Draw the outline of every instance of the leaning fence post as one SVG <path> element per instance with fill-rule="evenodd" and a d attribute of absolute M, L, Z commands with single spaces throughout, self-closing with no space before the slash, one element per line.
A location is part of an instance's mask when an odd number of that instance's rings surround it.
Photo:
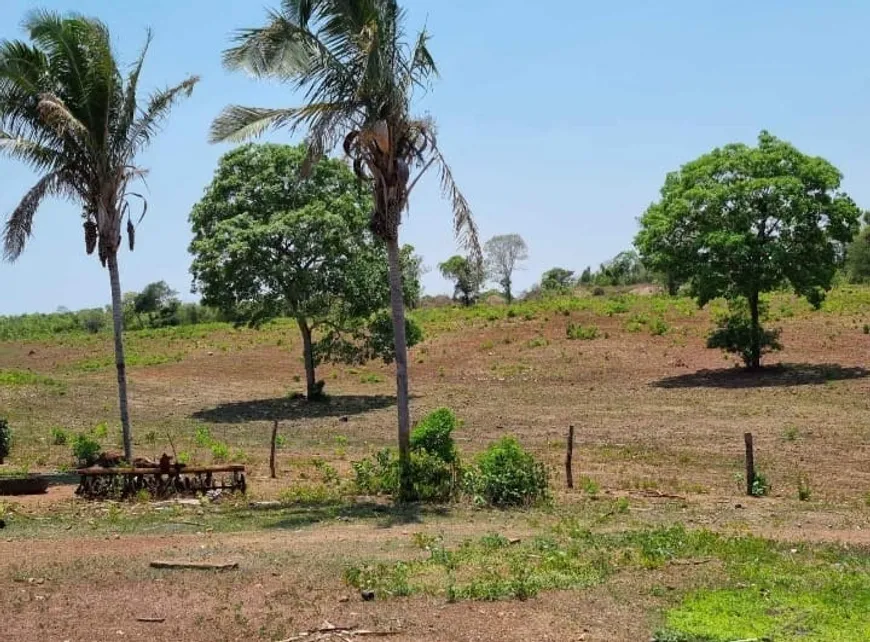
<path fill-rule="evenodd" d="M 753 440 L 752 433 L 746 432 L 744 435 L 746 454 L 746 487 L 747 495 L 752 496 L 753 494 L 753 488 L 755 481 L 754 453 L 753 450 Z"/>
<path fill-rule="evenodd" d="M 566 450 L 565 466 L 566 472 L 566 483 L 568 489 L 573 489 L 574 487 L 572 467 L 572 463 L 574 439 L 574 425 L 569 426 Z"/>
<path fill-rule="evenodd" d="M 275 418 L 273 425 L 271 436 L 270 465 L 270 474 L 272 479 L 276 479 L 276 466 L 275 462 L 276 456 L 276 445 L 278 426 L 278 420 Z"/>

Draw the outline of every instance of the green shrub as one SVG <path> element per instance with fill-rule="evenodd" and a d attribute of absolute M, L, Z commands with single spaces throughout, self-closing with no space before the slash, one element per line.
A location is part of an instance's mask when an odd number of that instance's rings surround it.
<path fill-rule="evenodd" d="M 96 425 L 92 430 L 93 436 L 98 439 L 105 439 L 108 435 L 108 425 L 106 422 L 102 422 Z"/>
<path fill-rule="evenodd" d="M 569 340 L 591 340 L 596 339 L 599 335 L 599 329 L 595 326 L 584 326 L 580 324 L 569 323 L 566 329 L 566 335 Z"/>
<path fill-rule="evenodd" d="M 456 467 L 437 456 L 425 450 L 416 450 L 411 452 L 411 477 L 413 481 L 414 499 L 422 501 L 448 501 L 455 493 Z M 355 475 L 354 483 L 358 492 L 375 495 L 384 494 L 396 497 L 399 491 L 399 462 L 397 454 L 390 449 L 384 449 L 371 458 L 352 463 Z"/>
<path fill-rule="evenodd" d="M 662 336 L 666 334 L 670 329 L 669 324 L 660 317 L 655 317 L 650 321 L 649 326 L 649 331 L 652 336 Z"/>
<path fill-rule="evenodd" d="M 227 461 L 230 455 L 229 446 L 223 442 L 215 441 L 210 445 L 213 461 L 217 463 L 221 463 Z"/>
<path fill-rule="evenodd" d="M 7 420 L 3 418 L 0 418 L 0 464 L 3 464 L 5 458 L 10 454 L 11 444 L 11 432 Z"/>
<path fill-rule="evenodd" d="M 752 496 L 759 497 L 767 496 L 770 492 L 771 486 L 766 477 L 761 473 L 756 472 L 751 489 Z"/>
<path fill-rule="evenodd" d="M 797 484 L 798 496 L 799 500 L 804 502 L 810 500 L 812 493 L 808 477 L 802 473 L 798 478 Z"/>
<path fill-rule="evenodd" d="M 194 437 L 196 444 L 200 447 L 209 447 L 212 441 L 212 437 L 209 428 L 206 426 L 197 426 Z"/>
<path fill-rule="evenodd" d="M 444 462 L 452 464 L 458 462 L 458 457 L 452 434 L 453 430 L 460 425 L 454 413 L 449 408 L 439 408 L 422 419 L 413 430 L 410 437 L 412 451 L 425 451 L 439 458 Z"/>
<path fill-rule="evenodd" d="M 478 457 L 475 467 L 467 472 L 465 478 L 465 488 L 478 502 L 496 506 L 531 505 L 546 498 L 548 485 L 547 473 L 543 464 L 537 461 L 512 437 L 505 437 L 490 447 Z"/>
<path fill-rule="evenodd" d="M 68 444 L 68 436 L 67 432 L 63 429 L 59 427 L 53 427 L 50 432 L 51 436 L 51 441 L 52 445 L 60 446 Z"/>
<path fill-rule="evenodd" d="M 79 433 L 74 436 L 72 442 L 72 452 L 79 466 L 92 466 L 96 461 L 102 449 L 100 443 L 91 435 L 87 433 Z"/>

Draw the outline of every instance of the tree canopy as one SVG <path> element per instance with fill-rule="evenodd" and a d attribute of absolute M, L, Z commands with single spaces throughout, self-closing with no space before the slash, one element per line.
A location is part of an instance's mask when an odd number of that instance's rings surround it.
<path fill-rule="evenodd" d="M 865 213 L 865 224 L 861 231 L 847 247 L 845 261 L 845 271 L 851 283 L 866 283 L 870 282 L 870 213 Z"/>
<path fill-rule="evenodd" d="M 574 280 L 574 272 L 560 267 L 555 267 L 543 273 L 541 280 L 541 290 L 546 293 L 556 293 L 567 292 L 573 286 Z"/>
<path fill-rule="evenodd" d="M 513 273 L 520 268 L 520 264 L 528 259 L 528 248 L 521 236 L 517 234 L 508 234 L 493 237 L 485 243 L 484 248 L 485 264 L 488 276 L 499 284 L 508 303 L 513 302 Z"/>
<path fill-rule="evenodd" d="M 258 325 L 281 315 L 296 319 L 303 339 L 308 393 L 316 397 L 320 390 L 313 373 L 317 363 L 324 360 L 358 361 L 378 355 L 390 361 L 392 354 L 380 340 L 372 340 L 369 323 L 389 302 L 387 271 L 384 246 L 374 238 L 368 228 L 371 201 L 367 193 L 359 190 L 355 177 L 343 162 L 325 158 L 316 163 L 306 179 L 299 172 L 308 154 L 304 146 L 266 145 L 245 145 L 226 154 L 202 200 L 193 209 L 190 217 L 194 234 L 190 249 L 194 257 L 192 268 L 195 287 L 202 292 L 204 303 L 233 314 L 238 321 Z M 406 267 L 405 273 L 411 295 L 420 291 L 412 269 Z M 407 248 L 402 255 L 412 260 L 412 252 Z M 380 320 L 373 326 L 382 331 Z"/>
<path fill-rule="evenodd" d="M 478 263 L 472 259 L 458 255 L 454 255 L 437 267 L 444 278 L 454 282 L 454 300 L 460 301 L 464 306 L 470 306 L 477 300 L 484 278 L 483 271 Z"/>
<path fill-rule="evenodd" d="M 750 343 L 748 350 L 714 339 L 711 344 L 743 354 L 748 366 L 758 368 L 765 338 L 760 322 L 763 311 L 759 295 L 778 287 L 789 287 L 818 307 L 831 286 L 843 244 L 851 240 L 857 228 L 860 211 L 848 196 L 840 191 L 841 173 L 825 159 L 805 155 L 788 143 L 762 131 L 756 148 L 737 143 L 713 150 L 667 176 L 659 201 L 650 206 L 640 221 L 641 227 L 635 242 L 646 266 L 687 284 L 701 306 L 717 296 L 745 302 L 748 331 L 744 333 L 729 332 L 729 336 L 741 336 Z"/>

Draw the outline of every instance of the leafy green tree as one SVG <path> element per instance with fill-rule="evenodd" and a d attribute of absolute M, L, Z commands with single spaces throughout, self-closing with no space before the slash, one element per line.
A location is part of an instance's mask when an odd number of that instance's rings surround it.
<path fill-rule="evenodd" d="M 855 283 L 866 283 L 870 282 L 870 212 L 865 215 L 865 225 L 857 236 L 847 247 L 845 261 L 845 265 L 846 273 L 850 282 Z"/>
<path fill-rule="evenodd" d="M 384 342 L 383 316 L 375 314 L 390 302 L 384 248 L 368 230 L 370 198 L 358 189 L 356 178 L 343 162 L 323 158 L 314 164 L 306 179 L 299 174 L 308 154 L 304 146 L 268 145 L 245 145 L 226 154 L 203 198 L 193 209 L 190 217 L 194 235 L 190 248 L 194 258 L 192 269 L 196 288 L 202 292 L 204 302 L 255 326 L 282 315 L 295 319 L 302 337 L 307 393 L 311 400 L 320 395 L 323 383 L 316 380 L 315 366 L 324 361 L 360 362 L 377 356 L 391 362 L 394 350 Z M 420 290 L 417 279 L 406 280 L 411 297 Z M 413 260 L 413 249 L 403 249 L 402 257 Z M 413 328 L 410 336 L 419 341 L 419 332 Z"/>
<path fill-rule="evenodd" d="M 628 250 L 619 253 L 612 259 L 601 265 L 599 271 L 593 280 L 600 285 L 630 285 L 647 281 L 651 278 L 636 251 Z"/>
<path fill-rule="evenodd" d="M 142 315 L 146 315 L 148 320 L 147 325 L 151 327 L 160 327 L 178 324 L 177 313 L 181 304 L 177 292 L 171 289 L 164 280 L 146 285 L 142 292 L 136 294 L 133 301 L 133 312 L 141 321 Z"/>
<path fill-rule="evenodd" d="M 470 306 L 477 301 L 483 281 L 483 272 L 477 263 L 472 259 L 455 255 L 438 266 L 440 272 L 444 278 L 454 282 L 454 293 L 453 298 L 466 306 Z"/>
<path fill-rule="evenodd" d="M 591 284 L 593 280 L 593 276 L 591 266 L 587 266 L 583 271 L 580 276 L 578 280 L 580 284 L 586 285 Z"/>
<path fill-rule="evenodd" d="M 513 274 L 517 269 L 521 269 L 519 263 L 528 260 L 528 248 L 521 236 L 517 234 L 497 235 L 484 244 L 484 252 L 488 276 L 499 284 L 502 288 L 503 293 L 508 304 L 512 303 L 513 299 L 512 285 L 513 281 Z"/>
<path fill-rule="evenodd" d="M 415 118 L 410 109 L 418 90 L 426 90 L 438 71 L 428 47 L 429 35 L 424 29 L 410 43 L 405 39 L 405 13 L 396 0 L 284 0 L 279 10 L 270 12 L 266 26 L 239 31 L 235 46 L 224 53 L 224 63 L 229 68 L 289 83 L 305 97 L 301 107 L 271 109 L 230 106 L 213 123 L 212 140 L 242 140 L 260 134 L 269 127 L 306 128 L 311 159 L 340 143 L 353 162 L 354 172 L 371 188 L 374 204 L 370 225 L 376 236 L 387 244 L 392 317 L 394 327 L 397 378 L 398 436 L 402 477 L 402 498 L 413 494 L 410 472 L 410 421 L 402 278 L 398 233 L 403 211 L 408 207 L 409 197 L 422 174 L 434 165 L 439 169 L 443 192 L 452 201 L 454 230 L 473 254 L 480 255 L 477 232 L 469 205 L 459 189 L 437 143 L 432 118 Z"/>
<path fill-rule="evenodd" d="M 126 217 L 126 238 L 132 251 L 135 231 L 131 209 L 132 197 L 145 201 L 132 188 L 147 172 L 135 163 L 138 153 L 147 147 L 176 101 L 190 94 L 198 78 L 192 77 L 171 88 L 154 93 L 143 105 L 138 98 L 138 84 L 151 34 L 126 77 L 112 49 L 108 28 L 98 20 L 77 15 L 65 17 L 44 10 L 30 13 L 24 23 L 31 42 L 5 40 L 0 45 L 0 151 L 13 159 L 24 162 L 40 176 L 10 216 L 5 226 L 4 249 L 5 259 L 13 262 L 20 256 L 33 229 L 34 214 L 46 197 L 64 197 L 82 206 L 86 249 L 90 255 L 96 248 L 102 265 L 108 268 L 111 288 L 119 401 L 125 457 L 132 462 L 132 441 L 128 406 L 123 338 L 123 312 L 117 255 L 122 243 L 122 224 Z"/>
<path fill-rule="evenodd" d="M 541 282 L 541 290 L 545 293 L 553 294 L 556 293 L 563 293 L 569 291 L 573 285 L 574 281 L 574 272 L 560 267 L 556 267 L 547 271 L 542 275 Z"/>
<path fill-rule="evenodd" d="M 700 306 L 719 296 L 730 300 L 736 317 L 725 325 L 730 339 L 724 342 L 728 350 L 741 353 L 748 368 L 758 368 L 766 342 L 771 347 L 772 338 L 761 326 L 763 311 L 759 295 L 775 288 L 789 287 L 819 307 L 835 275 L 841 245 L 852 239 L 861 213 L 849 197 L 840 191 L 841 173 L 823 158 L 808 156 L 768 133 L 760 133 L 757 148 L 735 143 L 712 151 L 667 176 L 660 201 L 650 206 L 640 221 L 641 227 L 635 242 L 647 266 L 689 285 Z M 734 337 L 748 346 L 735 346 Z M 738 311 L 745 301 L 746 315 Z M 742 322 L 748 329 L 737 331 Z"/>

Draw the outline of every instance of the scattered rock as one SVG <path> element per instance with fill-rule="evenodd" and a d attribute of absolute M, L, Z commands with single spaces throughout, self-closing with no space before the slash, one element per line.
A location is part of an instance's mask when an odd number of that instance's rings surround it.
<path fill-rule="evenodd" d="M 346 603 L 350 601 L 350 598 L 347 596 L 342 596 L 337 600 L 341 603 Z"/>
<path fill-rule="evenodd" d="M 347 423 L 349 421 L 349 417 L 347 416 L 341 416 L 339 419 L 339 421 L 343 423 Z"/>
<path fill-rule="evenodd" d="M 735 509 L 742 509 L 743 507 L 743 505 L 739 503 L 738 503 L 734 505 Z"/>
<path fill-rule="evenodd" d="M 375 592 L 372 590 L 363 590 L 360 595 L 363 601 L 373 601 L 375 598 Z"/>
<path fill-rule="evenodd" d="M 516 537 L 514 538 L 510 538 L 508 541 L 510 545 L 515 545 L 520 543 L 521 542 L 521 538 Z"/>

